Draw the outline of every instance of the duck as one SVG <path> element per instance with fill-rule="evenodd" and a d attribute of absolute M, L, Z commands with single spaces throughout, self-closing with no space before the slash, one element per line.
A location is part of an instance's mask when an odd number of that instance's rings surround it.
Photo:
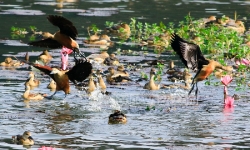
<path fill-rule="evenodd" d="M 87 92 L 89 94 L 95 90 L 96 88 L 96 86 L 94 80 L 93 73 L 91 73 L 89 77 L 88 87 Z"/>
<path fill-rule="evenodd" d="M 6 57 L 4 62 L 0 63 L 0 66 L 9 67 L 17 67 L 23 64 L 24 63 L 22 63 L 19 61 L 15 61 L 10 57 Z"/>
<path fill-rule="evenodd" d="M 52 90 L 50 91 L 54 91 L 56 88 L 56 83 L 52 78 L 50 82 L 47 86 L 47 88 Z"/>
<path fill-rule="evenodd" d="M 155 84 L 154 79 L 156 70 L 153 68 L 151 68 L 150 75 L 150 81 L 144 85 L 143 89 L 154 90 L 159 90 L 160 89 L 160 85 Z"/>
<path fill-rule="evenodd" d="M 181 71 L 177 71 L 175 72 L 171 75 L 167 77 L 169 80 L 169 81 L 173 82 L 177 83 L 175 82 L 185 81 L 189 81 L 190 83 L 192 82 L 191 77 L 192 79 L 192 75 L 189 73 L 188 69 L 185 68 L 183 72 Z"/>
<path fill-rule="evenodd" d="M 26 131 L 22 134 L 24 135 L 20 135 L 12 136 L 13 141 L 17 143 L 18 144 L 29 146 L 34 145 L 34 141 L 32 137 L 31 136 L 31 132 L 30 131 Z"/>
<path fill-rule="evenodd" d="M 5 66 L 9 67 L 12 66 L 13 63 L 11 62 L 13 61 L 11 57 L 7 57 L 6 56 L 5 61 L 0 64 L 1 66 Z"/>
<path fill-rule="evenodd" d="M 40 81 L 36 79 L 35 80 L 35 76 L 34 72 L 29 72 L 29 78 L 26 80 L 25 85 L 27 84 L 28 85 L 32 87 L 36 87 L 40 85 Z"/>
<path fill-rule="evenodd" d="M 169 62 L 169 67 L 167 71 L 166 70 L 166 74 L 171 75 L 175 74 L 176 72 L 180 72 L 180 70 L 176 69 L 175 66 L 174 62 L 175 61 L 171 60 Z"/>
<path fill-rule="evenodd" d="M 81 82 L 87 78 L 90 74 L 92 71 L 92 64 L 83 59 L 76 59 L 75 57 L 75 65 L 69 70 L 61 70 L 57 68 L 52 68 L 48 66 L 44 66 L 40 64 L 29 63 L 29 64 L 48 75 L 56 82 L 56 91 L 50 96 L 45 98 L 52 99 L 53 97 L 57 92 L 58 91 L 64 91 L 65 95 L 65 98 L 70 92 L 70 88 L 69 81 L 73 82 L 76 86 L 77 82 Z"/>
<path fill-rule="evenodd" d="M 152 35 L 147 39 L 140 42 L 140 45 L 145 46 L 143 45 L 148 45 L 149 47 L 151 47 L 149 46 L 158 48 L 163 47 L 168 47 L 169 43 L 170 36 L 166 33 L 162 34 L 158 34 Z"/>
<path fill-rule="evenodd" d="M 44 50 L 38 57 L 40 61 L 41 60 L 46 66 L 52 59 L 52 57 L 49 53 L 48 50 Z"/>
<path fill-rule="evenodd" d="M 24 58 L 26 60 L 24 61 L 29 61 L 29 55 L 27 51 Z"/>
<path fill-rule="evenodd" d="M 165 60 L 153 60 L 151 61 L 147 61 L 147 64 L 151 66 L 154 66 L 159 64 L 164 65 L 165 64 Z"/>
<path fill-rule="evenodd" d="M 228 23 L 231 22 L 232 18 L 231 20 L 230 18 L 226 16 L 222 16 L 222 18 L 216 18 L 209 21 L 205 23 L 205 27 L 209 27 L 211 24 L 224 26 Z"/>
<path fill-rule="evenodd" d="M 202 21 L 205 25 L 206 23 L 216 21 L 216 16 L 212 16 L 214 15 L 210 16 L 207 18 L 203 18 Z"/>
<path fill-rule="evenodd" d="M 71 21 L 61 16 L 53 15 L 48 15 L 47 18 L 49 22 L 55 26 L 59 27 L 60 30 L 53 34 L 44 31 L 42 35 L 44 39 L 42 40 L 31 42 L 27 44 L 29 45 L 41 47 L 56 48 L 61 48 L 64 46 L 68 48 L 73 50 L 75 55 L 75 51 L 76 52 L 81 56 L 85 57 L 84 54 L 83 54 L 80 52 L 78 43 L 76 42 L 76 38 L 78 34 L 78 32 L 76 28 Z"/>
<path fill-rule="evenodd" d="M 115 110 L 115 112 L 111 114 L 110 114 L 108 122 L 108 124 L 123 124 L 127 123 L 127 119 L 126 115 L 119 110 Z"/>
<path fill-rule="evenodd" d="M 233 21 L 235 20 L 231 21 L 231 22 L 226 24 L 225 27 L 229 28 L 239 33 L 243 34 L 245 31 L 245 27 L 243 22 L 239 20 Z"/>
<path fill-rule="evenodd" d="M 185 82 L 184 85 L 180 84 L 168 84 L 170 85 L 163 84 L 161 88 L 164 89 L 177 89 L 177 88 L 186 90 L 190 90 L 191 87 L 190 84 L 191 83 Z"/>
<path fill-rule="evenodd" d="M 131 34 L 130 27 L 128 24 L 124 23 L 120 23 L 111 27 L 107 27 L 106 30 L 106 32 L 111 32 L 109 33 L 117 34 L 120 38 L 125 39 L 129 38 L 130 34 Z"/>
<path fill-rule="evenodd" d="M 126 76 L 129 77 L 129 74 L 125 69 L 123 65 L 119 65 L 117 68 L 116 75 Z"/>
<path fill-rule="evenodd" d="M 204 80 L 208 77 L 209 77 L 212 72 L 216 69 L 221 69 L 230 72 L 234 71 L 232 66 L 224 66 L 222 65 L 218 62 L 214 60 L 206 59 L 201 52 L 200 47 L 197 45 L 193 43 L 186 41 L 179 36 L 175 33 L 173 33 L 172 36 L 170 44 L 172 48 L 180 58 L 182 62 L 187 68 L 192 70 L 197 71 L 197 72 L 192 81 L 191 85 L 192 85 L 191 89 L 188 94 L 189 96 L 193 89 L 196 84 L 196 89 L 195 94 L 197 100 L 198 88 L 197 83 Z"/>
<path fill-rule="evenodd" d="M 106 85 L 102 77 L 102 72 L 99 68 L 96 72 L 98 80 L 98 83 L 101 90 L 104 91 L 106 90 Z"/>
<path fill-rule="evenodd" d="M 101 51 L 101 53 L 99 54 L 92 54 L 86 57 L 88 60 L 89 61 L 91 61 L 89 62 L 95 61 L 99 63 L 103 64 L 105 59 L 109 57 L 109 53 L 108 55 L 107 51 Z"/>
<path fill-rule="evenodd" d="M 99 45 L 103 45 L 110 46 L 114 44 L 112 43 L 109 36 L 107 35 L 102 35 L 100 36 L 96 34 L 91 36 L 90 37 L 88 40 L 84 40 L 84 43 L 88 44 Z"/>
<path fill-rule="evenodd" d="M 123 82 L 132 81 L 128 76 L 124 76 L 120 74 L 116 74 L 116 72 L 114 68 L 115 67 L 110 67 L 109 66 L 108 71 L 109 72 L 106 78 L 106 81 L 110 84 L 114 84 L 118 82 Z"/>
<path fill-rule="evenodd" d="M 186 67 L 183 72 L 183 79 L 185 83 L 192 83 L 192 78 L 191 80 L 192 76 L 191 74 L 190 74 L 188 69 Z"/>
<path fill-rule="evenodd" d="M 106 58 L 105 59 L 103 63 L 109 66 L 115 65 L 119 65 L 119 60 L 113 52 L 111 55 L 110 53 L 110 56 Z"/>
<path fill-rule="evenodd" d="M 47 95 L 46 94 L 36 93 L 30 93 L 31 88 L 30 85 L 26 84 L 25 87 L 25 92 L 23 94 L 23 98 L 26 100 L 40 100 L 45 99 L 43 98 Z"/>

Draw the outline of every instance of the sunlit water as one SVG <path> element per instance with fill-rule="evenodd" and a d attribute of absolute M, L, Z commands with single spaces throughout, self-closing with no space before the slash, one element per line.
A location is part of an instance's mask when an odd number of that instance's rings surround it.
<path fill-rule="evenodd" d="M 24 83 L 31 69 L 27 64 L 16 69 L 10 68 L 1 68 L 0 85 L 0 125 L 0 148 L 7 149 L 26 149 L 22 146 L 14 144 L 11 140 L 11 136 L 22 133 L 27 130 L 31 131 L 36 144 L 29 149 L 37 149 L 43 145 L 54 147 L 58 149 L 174 149 L 204 149 L 249 148 L 250 130 L 248 124 L 250 120 L 249 111 L 248 90 L 235 92 L 235 83 L 233 82 L 229 88 L 230 95 L 237 94 L 246 95 L 236 102 L 233 110 L 223 110 L 223 86 L 204 86 L 204 82 L 199 82 L 199 102 L 192 101 L 195 97 L 187 97 L 188 91 L 180 89 L 164 89 L 157 91 L 149 91 L 142 88 L 146 81 L 136 83 L 132 82 L 124 85 L 108 85 L 107 91 L 112 92 L 109 96 L 101 94 L 99 90 L 94 91 L 90 97 L 83 91 L 79 91 L 72 85 L 70 94 L 64 99 L 64 93 L 59 91 L 53 100 L 31 101 L 25 101 L 21 98 L 24 91 Z M 27 1 L 10 0 L 0 3 L 0 17 L 2 21 L 0 31 L 1 62 L 8 56 L 15 56 L 21 60 L 27 50 L 33 62 L 44 48 L 29 47 L 24 43 L 28 43 L 29 34 L 24 38 L 19 37 L 12 39 L 10 32 L 11 26 L 28 28 L 31 24 L 43 31 L 47 30 L 52 31 L 57 30 L 46 19 L 46 15 L 51 14 L 63 15 L 74 23 L 79 33 L 78 41 L 83 52 L 87 55 L 99 52 L 99 48 L 87 48 L 83 46 L 82 40 L 88 38 L 87 27 L 92 24 L 97 24 L 99 28 L 104 28 L 105 21 L 122 21 L 129 22 L 132 16 L 143 22 L 158 23 L 162 21 L 167 24 L 169 22 L 179 23 L 190 11 L 192 16 L 197 18 L 212 15 L 222 16 L 227 15 L 233 18 L 235 10 L 240 18 L 247 17 L 250 3 L 246 1 L 232 1 L 228 2 L 212 1 L 154 1 L 150 0 L 134 1 L 130 0 L 126 1 L 79 1 L 75 0 L 55 1 L 46 0 Z M 108 116 L 116 109 L 121 109 L 127 116 L 128 124 L 108 125 Z M 149 55 L 145 56 L 138 52 L 138 56 L 117 56 L 127 62 L 138 63 L 142 61 L 155 59 L 157 55 L 150 51 Z M 50 94 L 54 93 L 46 88 L 50 78 L 42 75 L 37 71 L 35 76 L 42 82 L 40 86 L 32 91 Z M 109 53 L 118 49 L 142 51 L 139 46 L 130 47 L 128 43 L 127 45 L 117 45 L 109 49 Z M 59 64 L 60 58 L 59 49 L 50 51 L 54 58 L 51 63 L 55 66 Z M 133 72 L 132 79 L 137 80 L 141 72 L 149 72 L 150 68 L 146 67 L 141 70 Z M 169 53 L 163 53 L 162 59 L 177 59 Z M 108 69 L 104 65 L 94 64 L 95 68 Z M 161 83 L 169 83 L 165 74 Z M 220 80 L 212 78 L 213 83 Z M 70 58 L 71 66 L 74 59 Z"/>

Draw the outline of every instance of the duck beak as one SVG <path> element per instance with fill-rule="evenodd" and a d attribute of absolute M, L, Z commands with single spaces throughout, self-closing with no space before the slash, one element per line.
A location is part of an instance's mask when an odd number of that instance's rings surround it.
<path fill-rule="evenodd" d="M 34 139 L 30 136 L 29 135 L 28 139 L 32 140 Z"/>
<path fill-rule="evenodd" d="M 110 71 L 106 70 L 102 72 L 103 75 L 106 74 L 110 73 L 108 72 Z"/>
<path fill-rule="evenodd" d="M 53 70 L 53 71 L 50 72 L 50 74 L 57 74 L 57 72 Z"/>

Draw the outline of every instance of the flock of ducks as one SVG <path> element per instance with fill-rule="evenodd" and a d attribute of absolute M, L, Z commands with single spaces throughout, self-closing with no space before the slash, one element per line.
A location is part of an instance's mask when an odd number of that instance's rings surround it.
<path fill-rule="evenodd" d="M 75 41 L 78 33 L 74 25 L 68 20 L 63 17 L 54 15 L 50 15 L 46 18 L 54 25 L 60 28 L 60 30 L 54 34 L 47 32 L 43 32 L 43 39 L 38 41 L 28 43 L 29 45 L 50 48 L 60 48 L 65 47 L 73 51 L 75 64 L 71 69 L 66 70 L 56 67 L 52 67 L 48 66 L 49 62 L 51 61 L 52 57 L 47 50 L 44 50 L 42 54 L 37 57 L 46 65 L 29 62 L 26 57 L 26 61 L 14 61 L 9 57 L 6 58 L 4 62 L 1 63 L 2 66 L 17 66 L 16 62 L 20 64 L 26 63 L 46 74 L 51 77 L 51 81 L 48 85 L 48 88 L 55 90 L 54 94 L 50 96 L 39 93 L 31 93 L 30 90 L 39 86 L 40 81 L 36 79 L 33 72 L 29 72 L 29 77 L 25 83 L 25 91 L 23 94 L 23 99 L 34 100 L 41 100 L 45 98 L 51 99 L 59 91 L 64 91 L 66 97 L 70 92 L 70 80 L 76 87 L 82 85 L 84 80 L 88 77 L 86 93 L 91 94 L 98 86 L 104 94 L 107 86 L 103 77 L 103 71 L 97 69 L 95 73 L 91 63 L 96 62 L 110 66 L 106 75 L 106 82 L 111 85 L 123 82 L 133 81 L 130 77 L 129 72 L 119 63 L 119 59 L 116 58 L 115 54 L 109 54 L 105 51 L 103 51 L 99 54 L 93 54 L 87 57 L 85 57 L 83 53 L 80 52 L 78 43 Z M 187 41 L 183 39 L 175 33 L 171 34 L 169 43 L 187 69 L 182 72 L 174 67 L 174 62 L 170 60 L 169 68 L 166 72 L 169 76 L 169 80 L 184 80 L 184 85 L 174 85 L 172 86 L 189 90 L 189 95 L 196 85 L 195 95 L 197 96 L 198 92 L 197 82 L 204 80 L 216 69 L 221 69 L 230 72 L 233 70 L 231 66 L 224 66 L 214 60 L 206 59 L 201 52 L 200 47 L 196 44 Z M 151 68 L 149 75 L 150 75 L 149 81 L 143 86 L 144 89 L 151 90 L 158 90 L 161 88 L 168 87 L 170 86 L 165 85 L 161 87 L 160 84 L 155 84 L 156 68 Z M 105 30 L 108 32 L 116 33 L 126 39 L 130 34 L 130 30 L 128 25 L 124 23 Z M 22 135 L 18 135 L 13 137 L 19 144 L 28 145 L 33 145 L 34 141 L 31 136 L 31 132 L 25 131 Z M 117 110 L 109 116 L 109 124 L 120 123 L 127 123 L 127 118 L 121 111 Z M 110 42 L 110 38 L 105 35 L 92 35 L 89 39 L 83 42 L 90 44 L 98 44 L 108 42 Z M 196 71 L 196 75 L 193 77 L 188 71 L 188 69 Z M 206 22 L 207 26 L 210 23 L 218 23 L 221 21 L 214 19 L 216 20 Z M 225 25 L 229 25 L 230 19 Z M 95 77 L 97 77 L 97 82 L 95 82 Z M 116 69 L 112 66 L 118 66 Z M 236 21 L 235 24 L 239 24 Z M 77 57 L 81 57 L 78 60 Z"/>

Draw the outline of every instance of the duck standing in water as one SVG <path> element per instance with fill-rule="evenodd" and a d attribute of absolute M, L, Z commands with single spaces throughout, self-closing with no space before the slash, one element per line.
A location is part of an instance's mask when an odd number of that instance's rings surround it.
<path fill-rule="evenodd" d="M 95 90 L 96 88 L 94 80 L 93 73 L 91 73 L 89 77 L 88 87 L 87 92 L 89 94 Z"/>
<path fill-rule="evenodd" d="M 80 52 L 78 43 L 75 41 L 78 34 L 78 32 L 72 22 L 61 16 L 53 15 L 49 15 L 47 18 L 53 25 L 59 27 L 60 30 L 54 34 L 52 34 L 48 32 L 44 32 L 43 35 L 44 39 L 42 40 L 28 43 L 29 45 L 41 47 L 56 48 L 61 48 L 64 46 L 74 51 L 74 53 L 77 52 L 80 56 L 85 57 L 84 54 L 83 54 Z"/>
<path fill-rule="evenodd" d="M 120 111 L 118 110 L 114 110 L 116 111 L 112 114 L 110 114 L 108 124 L 125 124 L 127 121 L 126 115 Z"/>
<path fill-rule="evenodd" d="M 160 85 L 155 84 L 154 80 L 155 74 L 155 70 L 153 67 L 150 72 L 150 81 L 144 85 L 143 89 L 154 90 L 159 90 L 160 89 Z"/>
<path fill-rule="evenodd" d="M 105 92 L 106 90 L 106 85 L 102 77 L 102 71 L 101 70 L 97 70 L 96 72 L 98 80 L 98 83 L 100 88 L 102 92 Z"/>
<path fill-rule="evenodd" d="M 206 59 L 201 52 L 200 48 L 198 45 L 188 42 L 184 40 L 176 34 L 174 33 L 173 35 L 172 33 L 171 46 L 173 49 L 179 56 L 181 60 L 187 68 L 194 70 L 197 70 L 197 72 L 192 81 L 192 87 L 190 91 L 189 92 L 189 96 L 190 94 L 194 88 L 194 85 L 196 85 L 196 90 L 195 92 L 196 98 L 197 100 L 198 88 L 197 83 L 200 81 L 202 81 L 208 77 L 215 69 L 221 69 L 227 71 L 233 71 L 233 70 L 232 66 L 222 66 L 219 62 L 212 60 Z"/>
<path fill-rule="evenodd" d="M 31 133 L 28 131 L 26 131 L 22 134 L 24 135 L 20 135 L 12 136 L 13 141 L 17 143 L 17 144 L 26 145 L 34 145 L 34 141 L 32 137 L 31 138 Z"/>

